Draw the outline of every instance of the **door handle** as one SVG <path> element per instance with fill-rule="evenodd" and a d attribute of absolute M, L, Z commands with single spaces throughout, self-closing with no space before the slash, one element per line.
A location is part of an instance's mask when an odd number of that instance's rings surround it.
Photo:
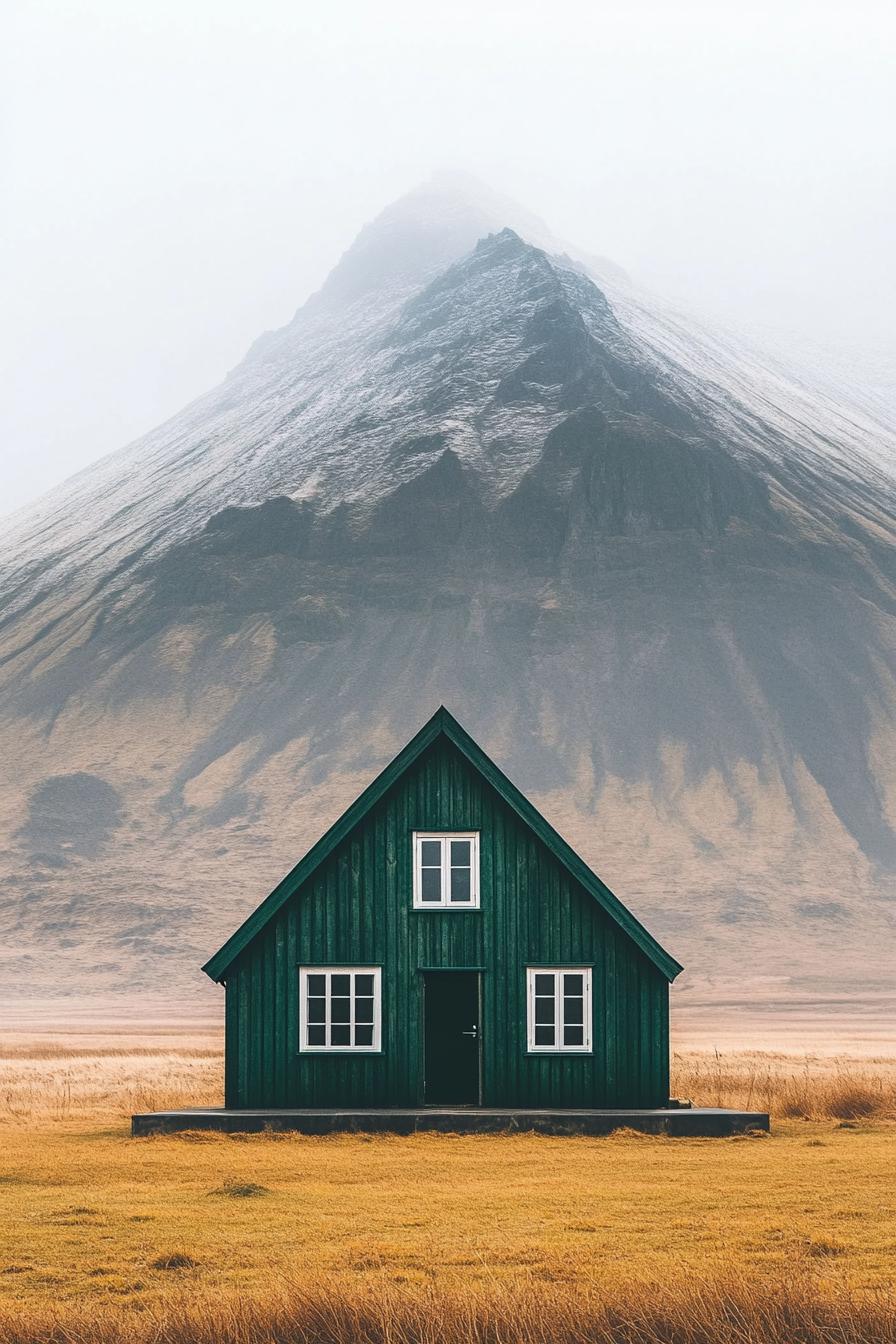
<path fill-rule="evenodd" d="M 461 1034 L 475 1038 L 477 1038 L 478 1034 L 478 1026 L 474 1025 L 472 1030 L 464 1031 L 463 1030 Z"/>

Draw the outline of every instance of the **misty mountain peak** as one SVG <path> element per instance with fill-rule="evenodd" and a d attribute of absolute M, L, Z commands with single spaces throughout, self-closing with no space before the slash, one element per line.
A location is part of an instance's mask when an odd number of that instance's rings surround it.
<path fill-rule="evenodd" d="M 452 175 L 440 175 L 395 201 L 365 227 L 331 273 L 318 296 L 319 302 L 352 302 L 371 290 L 405 288 L 420 283 L 473 248 L 478 240 L 506 223 L 499 198 L 492 198 L 472 180 Z"/>
<path fill-rule="evenodd" d="M 531 246 L 525 243 L 517 231 L 506 225 L 505 227 L 490 234 L 478 242 L 475 249 L 476 253 L 492 252 L 498 249 L 519 252 Z"/>

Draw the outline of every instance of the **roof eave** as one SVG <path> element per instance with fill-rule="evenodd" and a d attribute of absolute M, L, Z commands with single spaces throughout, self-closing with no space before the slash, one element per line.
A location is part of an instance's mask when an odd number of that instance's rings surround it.
<path fill-rule="evenodd" d="M 396 780 L 436 738 L 442 730 L 441 716 L 447 712 L 441 706 L 432 717 L 311 848 L 269 895 L 247 918 L 223 945 L 200 969 L 215 981 L 221 983 L 228 968 L 243 949 L 301 884 L 363 817 Z"/>
<path fill-rule="evenodd" d="M 515 785 L 491 760 L 453 717 L 446 711 L 445 734 L 484 775 L 527 825 L 534 829 L 576 880 L 580 882 L 671 982 L 682 972 L 683 966 L 667 952 Z"/>

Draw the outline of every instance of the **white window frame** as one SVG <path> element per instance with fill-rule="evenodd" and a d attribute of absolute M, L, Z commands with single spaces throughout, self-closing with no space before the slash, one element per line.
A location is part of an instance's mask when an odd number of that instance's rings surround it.
<path fill-rule="evenodd" d="M 568 1054 L 593 1054 L 592 1037 L 593 1020 L 592 1005 L 592 967 L 576 965 L 532 966 L 526 968 L 527 978 L 527 1047 L 529 1053 Z M 563 1029 L 565 1025 L 563 1009 L 563 977 L 566 973 L 583 975 L 583 1045 L 563 1045 Z M 549 974 L 554 976 L 554 1014 L 555 1042 L 549 1045 L 535 1044 L 535 976 Z"/>
<path fill-rule="evenodd" d="M 414 831 L 413 836 L 412 856 L 413 860 L 413 909 L 418 910 L 440 911 L 449 910 L 460 911 L 478 909 L 480 904 L 479 855 L 479 831 L 449 832 Z M 462 902 L 450 900 L 450 844 L 452 840 L 471 841 L 470 900 Z M 441 860 L 441 901 L 422 901 L 422 845 L 424 841 L 442 841 Z"/>
<path fill-rule="evenodd" d="M 299 968 L 299 1051 L 305 1053 L 376 1053 L 381 1051 L 381 968 L 373 966 L 303 966 Z M 322 1024 L 310 1024 L 307 1019 L 308 979 L 309 975 L 323 975 L 327 978 L 325 1000 L 325 1039 L 329 1042 L 331 1027 L 332 975 L 373 975 L 373 1022 L 372 1045 L 354 1045 L 309 1044 L 307 1038 L 309 1026 Z M 349 1023 L 340 1025 L 349 1025 L 350 1042 L 354 1041 L 355 1015 L 355 983 L 353 977 L 351 985 Z"/>

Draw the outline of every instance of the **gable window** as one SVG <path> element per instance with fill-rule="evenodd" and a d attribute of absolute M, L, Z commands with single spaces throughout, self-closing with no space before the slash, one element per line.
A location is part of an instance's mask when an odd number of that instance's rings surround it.
<path fill-rule="evenodd" d="M 379 1051 L 381 1047 L 381 972 L 379 968 L 361 967 L 302 967 L 300 971 L 300 1051 L 350 1050 L 355 1051 Z"/>
<path fill-rule="evenodd" d="M 527 968 L 528 1051 L 534 1051 L 591 1053 L 592 1022 L 591 1001 L 592 971 L 590 967 L 561 968 L 531 968 Z"/>
<path fill-rule="evenodd" d="M 461 909 L 477 908 L 479 904 L 479 836 L 477 832 L 452 833 L 431 833 L 415 832 L 413 838 L 413 906 L 418 909 L 448 908 Z"/>

